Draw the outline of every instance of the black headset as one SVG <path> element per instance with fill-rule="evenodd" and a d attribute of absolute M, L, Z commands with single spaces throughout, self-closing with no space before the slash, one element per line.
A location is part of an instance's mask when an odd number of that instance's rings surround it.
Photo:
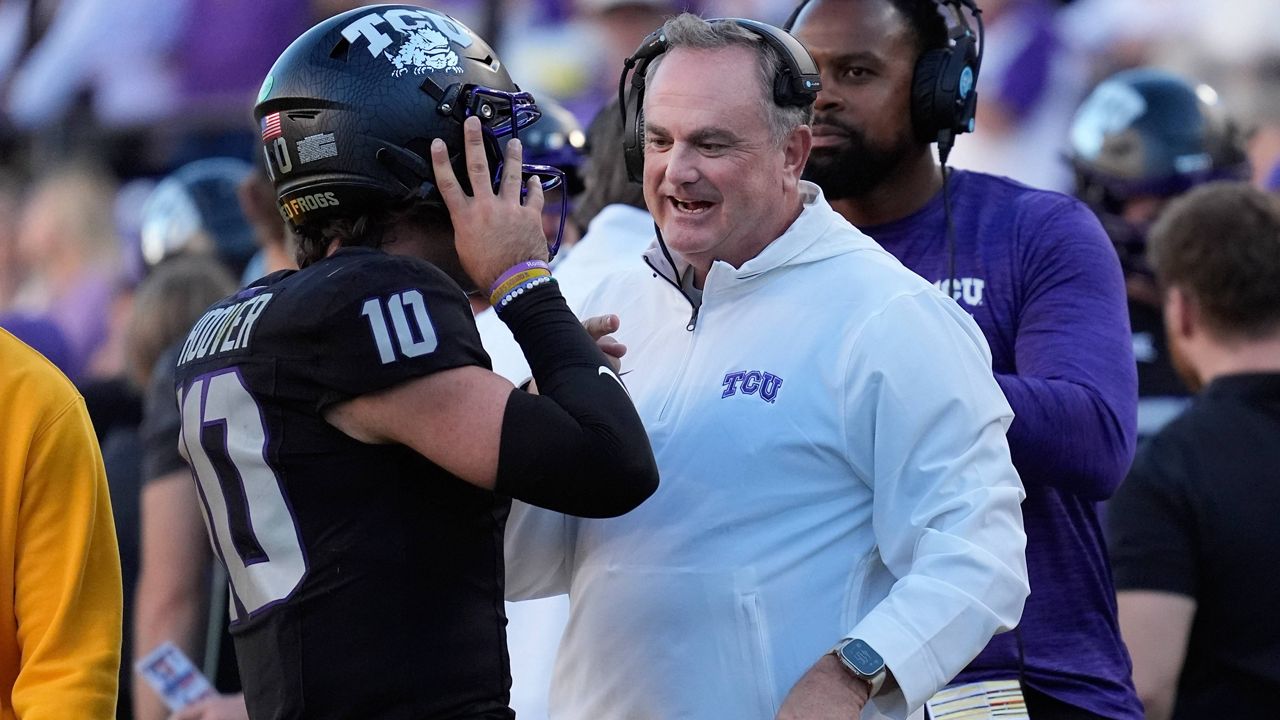
<path fill-rule="evenodd" d="M 939 8 L 952 7 L 958 22 L 950 32 L 950 47 L 928 49 L 917 59 L 913 74 L 911 102 L 911 118 L 917 139 L 925 142 L 936 142 L 944 166 L 956 135 L 973 131 L 977 99 L 975 88 L 980 68 L 985 40 L 981 12 L 974 0 L 933 0 Z M 783 27 L 790 31 L 809 0 L 801 0 Z M 977 32 L 973 32 L 963 8 L 968 8 L 976 20 Z"/>
<path fill-rule="evenodd" d="M 780 106 L 806 107 L 812 104 L 821 86 L 819 71 L 815 62 L 803 45 L 788 33 L 774 26 L 753 20 L 736 18 L 709 19 L 708 23 L 734 23 L 751 32 L 775 51 L 781 62 L 781 67 L 774 80 L 773 101 Z M 623 114 L 624 132 L 623 138 L 625 162 L 629 178 L 634 182 L 642 182 L 644 159 L 644 127 L 643 104 L 647 70 L 652 61 L 669 49 L 664 31 L 660 28 L 646 37 L 634 54 L 626 60 L 619 82 L 619 103 Z M 627 74 L 631 74 L 632 92 L 626 93 Z"/>

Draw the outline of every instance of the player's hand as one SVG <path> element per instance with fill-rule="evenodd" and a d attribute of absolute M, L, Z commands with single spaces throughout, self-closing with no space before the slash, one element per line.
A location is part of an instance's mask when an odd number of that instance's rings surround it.
<path fill-rule="evenodd" d="M 176 712 L 168 720 L 249 720 L 243 693 L 233 695 L 218 695 L 205 699 Z"/>
<path fill-rule="evenodd" d="M 853 677 L 834 655 L 827 654 L 811 667 L 791 689 L 777 715 L 777 720 L 857 720 L 868 699 L 869 688 L 868 684 Z"/>
<path fill-rule="evenodd" d="M 583 321 L 583 326 L 596 342 L 597 346 L 606 356 L 615 374 L 621 371 L 621 359 L 625 354 L 627 350 L 626 346 L 615 339 L 609 333 L 616 332 L 621 323 L 616 315 L 601 315 L 590 317 Z"/>
<path fill-rule="evenodd" d="M 432 142 L 431 157 L 437 188 L 445 202 L 454 226 L 455 244 L 462 267 L 482 291 L 487 291 L 501 274 L 518 263 L 530 260 L 547 260 L 549 253 L 542 225 L 543 192 L 537 178 L 528 181 L 526 202 L 521 205 L 521 144 L 514 139 L 506 145 L 502 177 L 496 195 L 491 188 L 491 173 L 484 150 L 481 124 L 478 118 L 470 117 L 464 123 L 464 142 L 465 162 L 472 192 L 469 197 L 463 190 L 450 164 L 445 143 L 438 139 Z"/>

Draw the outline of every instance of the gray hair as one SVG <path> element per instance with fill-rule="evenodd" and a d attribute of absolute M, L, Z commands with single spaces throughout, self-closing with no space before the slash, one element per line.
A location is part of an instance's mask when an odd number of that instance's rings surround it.
<path fill-rule="evenodd" d="M 756 57 L 757 74 L 762 90 L 764 113 L 773 141 L 780 145 L 796 127 L 810 123 L 812 118 L 812 105 L 802 107 L 778 105 L 773 99 L 774 81 L 784 66 L 776 50 L 753 32 L 732 21 L 709 22 L 691 13 L 683 13 L 667 20 L 662 28 L 667 40 L 667 52 L 676 48 L 712 50 L 736 46 L 750 49 Z M 646 87 L 650 84 L 665 54 L 651 61 L 646 73 Z"/>

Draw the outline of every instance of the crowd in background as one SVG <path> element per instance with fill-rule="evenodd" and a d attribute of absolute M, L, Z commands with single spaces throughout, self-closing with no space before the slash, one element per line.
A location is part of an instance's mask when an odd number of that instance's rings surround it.
<path fill-rule="evenodd" d="M 126 600 L 138 580 L 139 497 L 145 478 L 144 392 L 165 352 L 207 305 L 253 275 L 291 264 L 286 229 L 276 216 L 272 191 L 259 172 L 261 145 L 249 112 L 268 68 L 288 43 L 315 22 L 364 3 L 340 0 L 0 0 L 0 324 L 44 354 L 75 382 L 87 401 L 106 463 L 122 557 Z M 957 140 L 950 165 L 1002 175 L 1045 189 L 1072 192 L 1075 177 L 1066 157 L 1075 110 L 1098 81 L 1128 67 L 1160 67 L 1216 88 L 1220 104 L 1244 133 L 1254 185 L 1280 191 L 1280 4 L 1263 0 L 1227 0 L 1216 5 L 1179 0 L 988 0 L 981 4 L 988 37 L 980 81 L 976 132 Z M 563 104 L 584 128 L 616 93 L 621 62 L 664 17 L 689 8 L 703 15 L 749 17 L 780 25 L 794 8 L 792 0 L 434 0 L 427 5 L 456 16 L 494 43 L 521 87 Z M 182 236 L 182 228 L 147 228 L 147 218 L 215 217 L 229 206 L 243 207 L 235 231 L 210 231 L 206 243 L 225 268 L 204 261 L 173 265 L 169 256 L 200 249 L 190 243 L 168 248 L 162 238 Z M 161 181 L 194 162 L 214 158 L 221 165 L 198 165 L 181 180 L 187 190 L 166 198 Z M 190 203 L 193 196 L 209 203 L 188 213 L 159 205 Z M 126 628 L 123 681 L 129 683 L 130 631 Z M 560 164 L 577 164 L 586 148 L 574 147 Z M 127 692 L 122 692 L 119 717 L 132 717 Z"/>

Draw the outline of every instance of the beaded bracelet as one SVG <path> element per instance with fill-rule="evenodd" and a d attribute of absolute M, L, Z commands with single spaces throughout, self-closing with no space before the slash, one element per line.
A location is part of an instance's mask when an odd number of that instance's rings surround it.
<path fill-rule="evenodd" d="M 548 273 L 529 280 L 513 288 L 497 301 L 493 305 L 496 312 L 500 314 L 518 298 L 531 290 L 540 286 L 556 283 L 555 278 Z"/>
<path fill-rule="evenodd" d="M 535 260 L 530 260 L 516 264 L 500 275 L 490 288 L 490 305 L 497 306 L 500 300 L 518 286 L 538 277 L 550 276 L 549 266 L 546 262 Z"/>

